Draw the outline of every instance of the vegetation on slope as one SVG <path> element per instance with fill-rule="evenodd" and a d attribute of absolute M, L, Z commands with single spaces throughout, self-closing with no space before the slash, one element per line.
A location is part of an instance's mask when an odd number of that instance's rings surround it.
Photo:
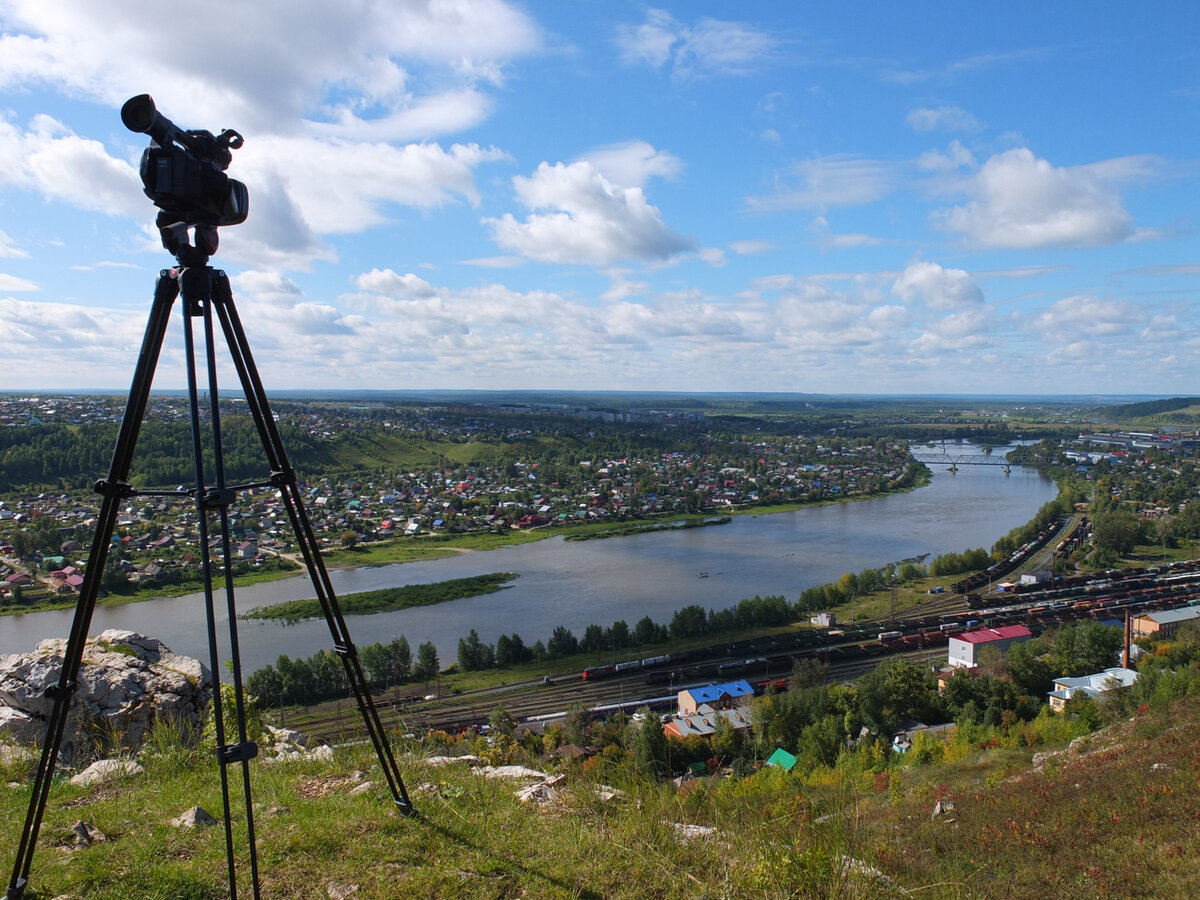
<path fill-rule="evenodd" d="M 252 767 L 263 896 L 278 898 L 329 896 L 356 886 L 355 899 L 407 897 L 702 898 L 878 897 L 905 891 L 931 898 L 1179 897 L 1200 895 L 1196 786 L 1200 771 L 1200 697 L 1149 704 L 1091 737 L 1032 747 L 992 740 L 988 731 L 965 729 L 931 758 L 918 747 L 906 757 L 843 752 L 837 763 L 788 774 L 773 766 L 739 776 L 700 778 L 683 790 L 652 777 L 641 763 L 639 723 L 612 722 L 604 727 L 615 748 L 584 762 L 542 758 L 556 736 L 516 742 L 502 725 L 488 739 L 431 734 L 420 745 L 395 738 L 404 779 L 420 815 L 401 819 L 390 802 L 369 747 L 345 747 L 331 758 Z M 92 788 L 58 783 L 52 792 L 31 883 L 41 896 L 213 898 L 226 896 L 223 829 L 178 829 L 168 822 L 195 804 L 220 814 L 219 783 L 208 751 L 188 749 L 164 731 L 140 757 L 148 773 Z M 548 805 L 526 804 L 514 797 L 517 784 L 472 773 L 467 762 L 435 767 L 431 755 L 474 752 L 482 763 L 522 762 L 565 775 Z M 9 862 L 28 798 L 27 786 L 0 791 L 0 843 Z M 107 835 L 108 841 L 75 849 L 74 824 L 82 819 Z M 1078 719 L 1051 717 L 1063 739 L 1081 733 Z M 3 763 L 3 780 L 21 781 L 32 763 Z M 247 878 L 244 833 L 239 833 L 242 878 Z M 931 818 L 936 803 L 948 801 L 954 808 Z M 376 784 L 362 794 L 349 793 L 366 779 Z M 681 827 L 700 826 L 690 838 Z"/>

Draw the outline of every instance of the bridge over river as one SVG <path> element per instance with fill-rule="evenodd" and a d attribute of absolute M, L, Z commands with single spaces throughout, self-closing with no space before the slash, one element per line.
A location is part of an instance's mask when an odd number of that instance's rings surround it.
<path fill-rule="evenodd" d="M 963 451 L 941 445 L 935 447 L 927 447 L 910 448 L 910 453 L 913 458 L 927 465 L 945 464 L 951 471 L 956 471 L 960 465 L 1002 466 L 1007 474 L 1011 471 L 1010 464 L 1003 453 L 999 455 L 982 453 L 978 452 L 977 448 L 970 448 L 976 452 Z M 1008 448 L 1002 448 L 1006 454 Z"/>

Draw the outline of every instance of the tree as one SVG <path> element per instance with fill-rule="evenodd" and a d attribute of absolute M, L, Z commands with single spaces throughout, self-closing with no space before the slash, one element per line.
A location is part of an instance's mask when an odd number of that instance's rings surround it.
<path fill-rule="evenodd" d="M 359 659 L 365 675 L 371 685 L 375 687 L 381 687 L 386 685 L 388 677 L 387 655 L 383 646 L 377 643 L 362 646 L 359 650 Z"/>
<path fill-rule="evenodd" d="M 1010 677 L 1020 690 L 1035 697 L 1042 697 L 1049 691 L 1053 682 L 1054 674 L 1050 663 L 1040 657 L 1041 641 L 1039 640 L 1018 642 L 1009 647 L 1007 653 L 1007 666 Z"/>
<path fill-rule="evenodd" d="M 427 682 L 432 678 L 436 678 L 440 671 L 440 665 L 436 647 L 430 642 L 424 642 L 418 646 L 417 661 L 414 671 L 414 677 L 419 680 Z"/>
<path fill-rule="evenodd" d="M 610 628 L 606 630 L 605 645 L 610 646 L 617 650 L 630 646 L 631 641 L 631 636 L 628 624 L 623 620 L 617 620 Z"/>
<path fill-rule="evenodd" d="M 717 716 L 714 725 L 714 731 L 710 740 L 714 755 L 727 764 L 741 756 L 744 743 L 744 735 L 723 716 Z"/>
<path fill-rule="evenodd" d="M 589 624 L 586 628 L 582 637 L 579 643 L 579 649 L 586 652 L 595 652 L 604 649 L 605 645 L 604 638 L 604 630 L 598 624 Z"/>
<path fill-rule="evenodd" d="M 586 743 L 588 730 L 591 723 L 591 717 L 585 705 L 580 702 L 575 702 L 568 710 L 561 723 L 561 733 L 565 742 L 581 745 Z"/>
<path fill-rule="evenodd" d="M 1130 510 L 1123 508 L 1096 514 L 1094 520 L 1092 540 L 1098 550 L 1107 551 L 1121 555 L 1127 555 L 1132 552 L 1142 536 L 1142 525 Z"/>
<path fill-rule="evenodd" d="M 637 644 L 642 645 L 657 643 L 659 639 L 660 628 L 649 616 L 645 616 L 635 624 L 633 637 Z"/>
<path fill-rule="evenodd" d="M 578 642 L 572 632 L 563 626 L 556 626 L 547 645 L 547 652 L 550 657 L 558 658 L 572 655 L 579 651 Z"/>
<path fill-rule="evenodd" d="M 1124 641 L 1121 629 L 1103 625 L 1098 622 L 1081 622 L 1063 626 L 1042 639 L 1053 641 L 1051 663 L 1055 677 L 1076 677 L 1101 671 L 1117 663 L 1117 653 Z"/>
<path fill-rule="evenodd" d="M 482 670 L 493 667 L 495 663 L 495 651 L 491 646 L 483 643 L 480 639 L 475 629 L 471 629 L 468 636 L 459 640 L 457 652 L 458 663 L 463 670 L 468 671 Z"/>
<path fill-rule="evenodd" d="M 811 656 L 805 656 L 795 660 L 789 686 L 790 690 L 795 691 L 818 686 L 823 684 L 828 674 L 829 666 L 827 661 Z"/>
<path fill-rule="evenodd" d="M 641 718 L 634 740 L 634 762 L 639 771 L 652 778 L 668 777 L 670 773 L 669 760 L 669 744 L 658 715 L 648 708 L 643 708 L 639 711 Z"/>
<path fill-rule="evenodd" d="M 492 710 L 489 716 L 489 725 L 493 735 L 505 737 L 510 740 L 515 736 L 515 720 L 503 705 L 499 705 Z"/>
<path fill-rule="evenodd" d="M 800 738 L 800 750 L 810 764 L 819 764 L 832 767 L 836 763 L 844 745 L 845 736 L 842 717 L 835 715 L 827 715 L 817 722 L 805 728 Z"/>
<path fill-rule="evenodd" d="M 409 643 L 404 635 L 400 635 L 398 638 L 394 638 L 387 646 L 388 665 L 391 678 L 394 684 L 399 684 L 409 679 L 412 666 L 412 655 Z"/>

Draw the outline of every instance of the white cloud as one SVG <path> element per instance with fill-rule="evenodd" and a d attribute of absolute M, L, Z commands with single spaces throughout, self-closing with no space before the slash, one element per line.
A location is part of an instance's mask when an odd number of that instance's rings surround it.
<path fill-rule="evenodd" d="M 644 22 L 638 25 L 622 25 L 618 27 L 617 42 L 623 61 L 632 64 L 645 64 L 657 69 L 669 65 L 671 77 L 678 79 L 718 75 L 741 75 L 754 71 L 775 52 L 778 41 L 768 33 L 743 23 L 703 18 L 694 25 L 686 25 L 662 9 L 649 9 Z"/>
<path fill-rule="evenodd" d="M 859 247 L 879 245 L 885 243 L 883 239 L 864 234 L 852 233 L 834 234 L 826 217 L 818 216 L 810 223 L 810 230 L 816 236 L 818 243 L 823 250 L 830 249 L 850 249 Z"/>
<path fill-rule="evenodd" d="M 510 60 L 541 49 L 541 31 L 524 11 L 500 0 L 401 0 L 330 5 L 322 0 L 265 0 L 251 4 L 223 0 L 171 10 L 173 39 L 163 37 L 160 7 L 146 0 L 131 0 L 114 9 L 91 3 L 12 0 L 6 6 L 0 45 L 0 86 L 13 89 L 49 86 L 62 93 L 114 105 L 152 85 L 159 110 L 183 128 L 232 126 L 246 134 L 246 145 L 236 152 L 230 174 L 250 187 L 252 216 L 243 227 L 223 233 L 223 255 L 232 261 L 258 266 L 308 268 L 313 261 L 336 258 L 318 236 L 360 232 L 387 221 L 392 204 L 428 210 L 452 202 L 479 203 L 473 172 L 483 163 L 506 158 L 501 151 L 472 144 L 441 145 L 427 138 L 480 124 L 491 106 L 480 86 L 502 82 L 502 67 Z M 83 207 L 146 221 L 153 217 L 133 165 L 41 115 L 24 131 L 0 118 L 0 181 Z M 132 157 L 140 138 L 122 132 Z"/>
<path fill-rule="evenodd" d="M 947 105 L 934 108 L 915 108 L 908 113 L 906 120 L 910 127 L 918 131 L 933 131 L 937 130 L 973 133 L 981 130 L 982 126 L 973 114 L 957 106 Z"/>
<path fill-rule="evenodd" d="M 583 155 L 581 159 L 591 165 L 612 183 L 621 187 L 644 187 L 651 176 L 672 179 L 678 177 L 682 169 L 682 160 L 667 151 L 657 150 L 646 141 L 631 141 L 599 148 Z"/>
<path fill-rule="evenodd" d="M 148 0 L 127 0 L 117 7 L 78 0 L 50 3 L 39 0 L 10 0 L 5 18 L 7 34 L 0 38 L 0 88 L 56 83 L 71 93 L 115 105 L 151 86 L 161 109 L 182 127 L 212 127 L 204 123 L 256 123 L 258 130 L 295 129 L 302 119 L 334 123 L 351 135 L 366 122 L 383 123 L 429 104 L 464 105 L 473 112 L 426 116 L 425 129 L 406 138 L 435 135 L 440 122 L 477 121 L 480 99 L 472 92 L 475 81 L 497 81 L 502 63 L 540 48 L 541 32 L 525 12 L 501 0 L 401 0 L 331 4 L 321 0 L 263 0 L 253 3 L 224 0 L 172 8 L 169 36 L 163 33 L 161 4 Z M 418 93 L 426 80 L 403 68 L 400 61 L 456 74 L 459 83 Z"/>
<path fill-rule="evenodd" d="M 695 248 L 695 241 L 672 232 L 662 221 L 660 210 L 648 203 L 640 187 L 617 187 L 588 162 L 550 165 L 543 161 L 531 177 L 515 176 L 513 182 L 518 198 L 532 212 L 522 224 L 510 214 L 482 220 L 491 228 L 493 239 L 502 247 L 539 261 L 576 264 L 608 265 L 623 259 L 662 261 Z"/>
<path fill-rule="evenodd" d="M 25 292 L 38 290 L 38 285 L 35 283 L 22 278 L 2 273 L 0 273 L 0 291 Z"/>
<path fill-rule="evenodd" d="M 495 268 L 508 269 L 520 267 L 528 261 L 524 257 L 512 255 L 491 256 L 460 260 L 460 264 L 483 268 Z"/>
<path fill-rule="evenodd" d="M 1029 249 L 1057 245 L 1096 246 L 1128 240 L 1134 233 L 1132 219 L 1110 181 L 1145 173 L 1145 167 L 1111 161 L 1107 164 L 1073 168 L 1057 167 L 1022 147 L 990 157 L 974 175 L 968 190 L 975 198 L 964 205 L 935 212 L 935 222 L 948 231 L 959 233 L 975 244 L 992 247 Z"/>
<path fill-rule="evenodd" d="M 0 333 L 5 337 L 0 343 L 0 367 L 10 388 L 70 387 L 75 388 L 126 385 L 143 335 L 145 319 L 130 312 L 76 304 L 35 302 L 0 297 Z M 168 364 L 177 361 L 179 354 L 174 347 L 164 347 L 162 358 Z M 52 361 L 45 367 L 36 364 L 39 356 Z"/>
<path fill-rule="evenodd" d="M 1134 333 L 1141 327 L 1145 317 L 1143 312 L 1133 304 L 1118 299 L 1097 297 L 1093 295 L 1074 295 L 1058 301 L 1032 320 L 1031 326 L 1046 338 L 1057 343 L 1066 335 L 1109 338 Z"/>
<path fill-rule="evenodd" d="M 742 240 L 729 242 L 727 246 L 734 253 L 741 256 L 754 255 L 774 250 L 776 246 L 774 242 L 765 240 Z"/>
<path fill-rule="evenodd" d="M 603 271 L 603 274 L 610 278 L 610 285 L 600 296 L 601 300 L 607 302 L 619 301 L 631 296 L 637 296 L 650 294 L 649 283 L 630 281 L 627 276 L 631 273 L 629 269 L 614 268 Z"/>
<path fill-rule="evenodd" d="M 4 231 L 0 229 L 0 258 L 28 258 L 29 254 L 15 245 L 11 237 Z"/>
<path fill-rule="evenodd" d="M 60 123 L 47 116 L 38 115 L 25 131 L 0 118 L 0 184 L 38 192 L 47 197 L 64 201 L 80 208 L 116 215 L 138 216 L 144 214 L 148 205 L 137 172 L 126 162 L 112 158 L 99 142 L 79 137 Z"/>
<path fill-rule="evenodd" d="M 400 275 L 390 269 L 375 269 L 356 278 L 355 285 L 358 289 L 398 299 L 426 299 L 436 296 L 437 292 L 431 284 L 413 274 Z"/>
<path fill-rule="evenodd" d="M 748 198 L 747 205 L 750 209 L 765 212 L 798 209 L 826 210 L 830 208 L 865 205 L 886 196 L 893 188 L 894 174 L 891 166 L 885 162 L 846 155 L 834 155 L 796 162 L 792 168 L 792 177 L 782 179 L 778 189 L 772 194 Z"/>
<path fill-rule="evenodd" d="M 908 303 L 919 300 L 925 303 L 929 308 L 937 310 L 954 310 L 983 303 L 983 293 L 967 272 L 959 269 L 946 269 L 933 262 L 916 262 L 908 266 L 892 285 L 891 293 Z"/>
<path fill-rule="evenodd" d="M 975 169 L 976 161 L 974 155 L 956 139 L 950 143 L 945 153 L 935 150 L 928 151 L 920 155 L 917 160 L 917 167 L 924 171 L 947 173 L 954 173 L 964 169 Z"/>

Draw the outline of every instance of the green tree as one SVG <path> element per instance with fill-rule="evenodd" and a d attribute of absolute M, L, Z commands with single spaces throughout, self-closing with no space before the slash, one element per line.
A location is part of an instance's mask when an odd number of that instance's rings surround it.
<path fill-rule="evenodd" d="M 570 630 L 561 625 L 556 626 L 547 644 L 547 652 L 550 657 L 557 658 L 569 656 L 578 652 L 578 641 Z"/>
<path fill-rule="evenodd" d="M 714 755 L 727 764 L 741 757 L 744 743 L 744 735 L 723 716 L 717 716 L 714 725 L 714 732 L 710 739 Z"/>
<path fill-rule="evenodd" d="M 409 679 L 412 668 L 412 655 L 409 643 L 405 635 L 393 639 L 387 646 L 387 656 L 389 672 L 393 684 L 401 684 Z"/>
<path fill-rule="evenodd" d="M 1098 550 L 1111 552 L 1122 556 L 1131 553 L 1142 536 L 1142 525 L 1132 512 L 1124 507 L 1097 514 L 1094 519 L 1092 541 Z"/>
<path fill-rule="evenodd" d="M 423 642 L 418 648 L 416 665 L 414 669 L 414 679 L 427 682 L 432 679 L 437 677 L 440 671 L 440 665 L 436 647 L 430 642 Z"/>
<path fill-rule="evenodd" d="M 635 765 L 644 775 L 654 778 L 664 778 L 670 776 L 669 755 L 669 745 L 658 714 L 647 708 L 639 710 L 641 718 L 633 743 L 633 753 Z"/>
<path fill-rule="evenodd" d="M 1009 675 L 1015 685 L 1022 691 L 1036 697 L 1044 697 L 1051 688 L 1056 673 L 1048 660 L 1041 657 L 1042 644 L 1039 640 L 1014 643 L 1008 649 L 1006 659 Z"/>
<path fill-rule="evenodd" d="M 502 704 L 494 708 L 489 716 L 489 724 L 492 734 L 512 740 L 515 734 L 515 719 Z"/>

